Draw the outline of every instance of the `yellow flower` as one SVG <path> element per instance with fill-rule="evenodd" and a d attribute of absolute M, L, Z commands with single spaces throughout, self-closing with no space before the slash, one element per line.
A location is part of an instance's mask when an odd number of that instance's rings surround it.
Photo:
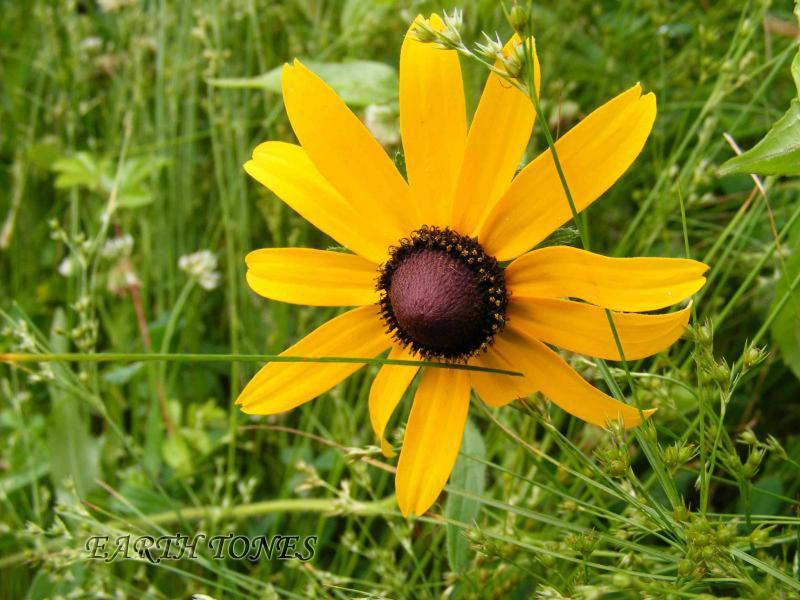
<path fill-rule="evenodd" d="M 286 351 L 285 355 L 375 357 L 389 350 L 389 358 L 442 360 L 523 372 L 524 377 L 432 367 L 422 372 L 407 424 L 396 476 L 397 500 L 403 515 L 424 513 L 438 497 L 457 459 L 472 389 L 487 404 L 497 407 L 539 391 L 567 412 L 600 427 L 617 418 L 630 428 L 649 415 L 616 400 L 585 382 L 550 345 L 595 357 L 621 359 L 604 309 L 610 308 L 626 359 L 637 359 L 662 351 L 680 337 L 689 319 L 689 308 L 666 314 L 634 314 L 663 308 L 688 298 L 704 285 L 706 265 L 692 260 L 659 258 L 609 258 L 571 247 L 555 246 L 531 250 L 572 216 L 549 150 L 514 175 L 529 139 L 536 111 L 528 97 L 492 72 L 468 129 L 458 54 L 405 35 L 400 62 L 400 126 L 407 171 L 407 182 L 381 147 L 329 86 L 297 61 L 283 68 L 282 89 L 287 114 L 300 145 L 269 141 L 258 146 L 244 169 L 310 222 L 354 253 L 294 248 L 259 249 L 247 255 L 247 282 L 256 293 L 273 300 L 308 305 L 357 307 L 322 325 Z M 624 173 L 643 148 L 656 116 L 656 99 L 636 85 L 594 111 L 555 144 L 578 211 L 586 208 Z M 322 394 L 360 368 L 358 364 L 270 363 L 257 372 L 237 401 L 248 414 L 274 414 L 292 409 Z M 419 370 L 413 366 L 383 365 L 371 386 L 369 405 L 372 426 L 387 456 L 393 451 L 383 438 L 388 419 Z M 434 14 L 427 23 L 441 29 L 442 23 Z"/>

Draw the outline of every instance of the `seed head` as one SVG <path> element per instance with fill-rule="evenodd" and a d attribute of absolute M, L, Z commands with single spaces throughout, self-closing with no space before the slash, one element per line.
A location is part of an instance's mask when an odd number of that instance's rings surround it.
<path fill-rule="evenodd" d="M 525 35 L 529 20 L 529 13 L 526 7 L 517 4 L 512 7 L 509 13 L 508 18 L 509 23 L 517 34 L 523 37 Z"/>

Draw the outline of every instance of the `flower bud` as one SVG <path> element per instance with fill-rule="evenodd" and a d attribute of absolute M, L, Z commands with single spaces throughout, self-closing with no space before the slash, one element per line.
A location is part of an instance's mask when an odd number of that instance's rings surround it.
<path fill-rule="evenodd" d="M 484 43 L 475 43 L 476 52 L 491 61 L 501 60 L 502 58 L 503 45 L 499 39 L 494 39 L 490 37 L 485 33 L 483 33 L 485 39 Z"/>
<path fill-rule="evenodd" d="M 706 346 L 711 344 L 713 338 L 713 334 L 710 326 L 707 322 L 701 325 L 687 327 L 687 337 L 694 340 L 697 344 Z"/>
<path fill-rule="evenodd" d="M 746 371 L 764 361 L 767 356 L 766 350 L 753 345 L 748 345 L 743 355 L 743 366 Z"/>
<path fill-rule="evenodd" d="M 760 546 L 766 544 L 769 540 L 769 529 L 762 528 L 758 528 L 753 530 L 748 537 L 748 541 L 752 544 L 756 546 Z"/>
<path fill-rule="evenodd" d="M 688 578 L 693 573 L 694 565 L 692 561 L 688 559 L 684 559 L 679 561 L 677 570 L 680 577 Z"/>
<path fill-rule="evenodd" d="M 716 362 L 709 370 L 709 374 L 712 379 L 719 384 L 722 385 L 729 383 L 730 379 L 731 371 L 726 361 L 723 358 L 720 362 Z"/>
<path fill-rule="evenodd" d="M 688 509 L 685 505 L 681 504 L 674 509 L 672 514 L 675 521 L 679 523 L 683 523 L 688 521 L 691 515 L 690 511 Z"/>
<path fill-rule="evenodd" d="M 443 20 L 445 26 L 444 30 L 439 34 L 440 42 L 447 47 L 455 48 L 463 46 L 460 32 L 463 22 L 461 10 L 454 9 L 451 14 L 444 13 Z"/>
<path fill-rule="evenodd" d="M 676 443 L 664 449 L 663 458 L 665 465 L 669 471 L 674 471 L 690 461 L 696 454 L 695 448 L 693 444 L 684 444 L 680 442 Z"/>
<path fill-rule="evenodd" d="M 748 458 L 742 466 L 742 474 L 747 478 L 751 478 L 755 476 L 764 457 L 765 452 L 761 449 L 753 449 L 749 454 Z"/>
<path fill-rule="evenodd" d="M 437 41 L 437 32 L 425 21 L 418 21 L 415 25 L 411 32 L 414 38 L 421 43 L 431 43 Z"/>
<path fill-rule="evenodd" d="M 633 586 L 634 582 L 630 575 L 625 573 L 619 572 L 615 573 L 612 579 L 613 583 L 616 588 L 623 589 L 629 588 Z"/>
<path fill-rule="evenodd" d="M 716 541 L 719 546 L 726 547 L 731 545 L 736 539 L 738 524 L 736 521 L 732 521 L 725 524 L 716 531 Z"/>
<path fill-rule="evenodd" d="M 777 439 L 773 435 L 768 435 L 766 445 L 767 449 L 774 454 L 785 460 L 788 460 L 788 455 L 785 450 Z"/>
<path fill-rule="evenodd" d="M 747 428 L 739 434 L 738 439 L 739 442 L 750 446 L 755 446 L 758 444 L 758 440 L 751 428 Z"/>
<path fill-rule="evenodd" d="M 520 43 L 514 45 L 509 54 L 501 59 L 506 72 L 510 78 L 515 79 L 520 78 L 523 72 L 523 68 L 525 63 L 525 54 L 526 50 L 524 45 Z"/>
<path fill-rule="evenodd" d="M 508 20 L 514 31 L 522 37 L 524 37 L 527 29 L 529 18 L 529 13 L 526 7 L 518 4 L 515 4 L 510 11 L 508 16 Z"/>

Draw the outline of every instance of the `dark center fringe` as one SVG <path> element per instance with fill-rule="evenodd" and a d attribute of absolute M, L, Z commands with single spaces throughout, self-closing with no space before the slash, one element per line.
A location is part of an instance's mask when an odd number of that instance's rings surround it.
<path fill-rule="evenodd" d="M 506 288 L 503 270 L 493 256 L 488 255 L 476 240 L 459 234 L 448 228 L 424 225 L 389 248 L 389 259 L 380 267 L 375 286 L 380 295 L 379 305 L 381 317 L 387 326 L 387 331 L 398 344 L 426 360 L 441 360 L 457 362 L 465 362 L 470 358 L 486 351 L 506 323 L 506 311 L 510 294 Z M 395 315 L 389 293 L 394 273 L 406 258 L 423 250 L 439 251 L 457 259 L 471 271 L 481 295 L 482 316 L 478 335 L 460 348 L 446 351 L 432 348 L 419 342 L 403 331 Z"/>

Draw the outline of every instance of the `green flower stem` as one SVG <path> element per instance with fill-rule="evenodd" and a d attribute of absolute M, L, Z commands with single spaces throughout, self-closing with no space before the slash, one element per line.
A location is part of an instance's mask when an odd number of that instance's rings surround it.
<path fill-rule="evenodd" d="M 453 47 L 460 53 L 482 64 L 527 95 L 533 104 L 538 119 L 540 123 L 571 213 L 572 218 L 579 232 L 583 249 L 590 250 L 590 241 L 587 231 L 579 219 L 579 215 L 558 155 L 554 139 L 540 105 L 535 84 L 535 75 L 533 52 L 525 52 L 523 56 L 524 82 L 498 69 L 461 44 Z M 679 505 L 680 499 L 674 482 L 663 469 L 658 459 L 655 448 L 646 435 L 637 429 L 635 435 L 655 473 L 673 508 Z M 613 320 L 611 311 L 605 310 L 635 404 L 643 421 L 645 420 L 636 390 L 635 384 L 625 357 L 617 329 Z M 605 361 L 598 359 L 597 365 L 613 396 L 624 403 L 624 395 L 614 379 Z M 660 504 L 654 502 L 643 488 L 642 491 L 655 508 L 664 526 L 671 529 L 674 523 L 663 510 Z M 522 36 L 523 40 L 533 39 L 532 11 L 529 2 L 528 21 Z M 446 44 L 446 39 L 441 42 Z"/>
<path fill-rule="evenodd" d="M 235 505 L 227 509 L 222 509 L 217 506 L 201 506 L 180 509 L 180 513 L 173 511 L 166 511 L 131 520 L 133 524 L 150 525 L 163 525 L 176 523 L 182 520 L 195 521 L 205 518 L 220 519 L 243 519 L 277 513 L 327 513 L 366 516 L 388 514 L 396 514 L 394 495 L 377 501 L 369 502 L 361 502 L 349 499 L 326 498 L 282 499 Z"/>
<path fill-rule="evenodd" d="M 190 278 L 182 288 L 170 313 L 170 316 L 165 329 L 160 349 L 160 353 L 166 355 L 168 351 L 180 315 L 185 305 L 194 286 L 194 281 Z"/>
<path fill-rule="evenodd" d="M 381 358 L 368 358 L 325 356 L 318 357 L 259 354 L 206 354 L 188 353 L 184 354 L 152 353 L 99 353 L 93 354 L 75 353 L 9 354 L 0 354 L 0 362 L 13 363 L 34 362 L 38 363 L 55 362 L 99 363 L 104 362 L 151 362 L 155 361 L 172 362 L 272 362 L 299 363 L 341 363 L 371 365 L 389 365 L 439 368 L 490 373 L 519 377 L 523 376 L 522 372 L 466 364 Z"/>
<path fill-rule="evenodd" d="M 313 513 L 370 516 L 384 515 L 389 516 L 396 516 L 395 499 L 390 497 L 370 502 L 362 502 L 350 499 L 326 498 L 294 499 L 283 499 L 241 504 L 223 510 L 217 506 L 202 506 L 186 508 L 176 511 L 166 511 L 133 519 L 125 519 L 128 525 L 139 525 L 160 526 L 200 520 L 204 518 L 223 519 L 243 519 L 271 514 L 304 513 Z M 16 566 L 30 560 L 30 551 L 23 551 L 0 558 L 0 569 Z M 46 548 L 55 550 L 61 547 L 62 540 L 55 539 L 46 541 Z"/>
<path fill-rule="evenodd" d="M 578 212 L 562 167 L 549 126 L 541 108 L 535 85 L 533 52 L 526 52 L 524 65 L 526 69 L 528 95 L 534 107 L 543 132 L 572 215 L 573 220 L 579 232 L 583 248 L 588 251 L 590 247 L 589 235 L 579 219 Z M 645 436 L 638 429 L 635 434 L 672 506 L 676 507 L 679 503 L 679 497 L 673 481 L 668 477 L 657 458 L 655 450 Z M 609 324 L 636 407 L 639 411 L 643 423 L 645 419 L 636 389 L 610 309 L 605 310 Z M 607 364 L 602 360 L 598 360 L 598 366 L 613 392 L 616 386 Z M 528 11 L 529 17 L 525 39 L 532 38 L 533 27 L 531 10 Z M 670 521 L 658 503 L 653 503 L 665 524 L 669 525 Z M 617 387 L 617 397 L 621 400 L 625 397 Z"/>

